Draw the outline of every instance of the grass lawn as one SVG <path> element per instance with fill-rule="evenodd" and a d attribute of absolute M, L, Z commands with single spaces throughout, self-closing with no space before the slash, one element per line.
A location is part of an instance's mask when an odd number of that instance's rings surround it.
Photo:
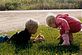
<path fill-rule="evenodd" d="M 18 47 L 18 48 L 15 46 L 11 44 L 5 43 L 7 42 L 3 43 L 0 43 L 0 55 L 80 55 L 82 46 L 81 47 L 82 43 L 82 32 L 75 33 L 74 36 L 74 41 L 73 45 L 65 47 L 66 46 L 59 46 L 58 44 L 59 40 L 56 39 L 59 35 L 58 31 L 59 32 L 57 29 L 55 29 L 45 26 L 41 25 L 41 27 L 40 25 L 36 34 L 32 35 L 33 39 L 35 37 L 40 33 L 43 35 L 44 35 L 46 40 L 44 42 L 36 43 L 29 43 L 29 44 L 26 48 Z M 6 33 L 9 35 L 13 35 L 16 31 L 13 31 L 11 32 Z"/>
<path fill-rule="evenodd" d="M 75 33 L 72 35 L 74 35 L 73 39 L 74 38 L 73 44 L 70 46 L 64 47 L 66 46 L 60 46 L 58 45 L 59 41 L 60 40 L 55 39 L 59 36 L 59 31 L 56 29 L 51 28 L 46 26 L 41 25 L 41 27 L 40 25 L 36 34 L 32 35 L 32 38 L 34 38 L 40 33 L 45 36 L 45 40 L 46 39 L 44 42 L 36 43 L 28 43 L 30 44 L 26 47 L 25 48 L 21 47 L 16 47 L 15 45 L 4 42 L 5 43 L 0 43 L 0 55 L 82 55 L 82 32 Z M 5 33 L 8 35 L 11 36 L 17 32 L 21 30 L 16 30 L 18 31 L 13 31 Z M 81 20 L 82 22 L 82 19 L 80 19 Z M 2 34 L 4 34 L 3 32 Z"/>

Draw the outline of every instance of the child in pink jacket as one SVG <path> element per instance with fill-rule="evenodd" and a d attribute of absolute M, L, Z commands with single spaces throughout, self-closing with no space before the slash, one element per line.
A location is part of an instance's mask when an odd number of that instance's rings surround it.
<path fill-rule="evenodd" d="M 46 21 L 48 26 L 55 28 L 59 28 L 60 32 L 60 44 L 65 45 L 70 45 L 72 42 L 73 41 L 73 37 L 72 33 L 75 33 L 80 31 L 81 29 L 81 24 L 80 20 L 77 19 L 77 18 L 70 16 L 67 14 L 59 14 L 55 17 L 54 15 L 47 16 L 47 17 Z"/>

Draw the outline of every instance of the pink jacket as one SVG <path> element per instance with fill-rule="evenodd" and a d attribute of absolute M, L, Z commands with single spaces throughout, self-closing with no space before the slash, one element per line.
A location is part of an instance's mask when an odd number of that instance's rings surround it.
<path fill-rule="evenodd" d="M 72 33 L 73 33 L 77 32 L 81 30 L 81 24 L 80 20 L 77 19 L 68 15 L 69 14 L 62 14 L 64 15 L 60 14 L 56 16 L 56 20 L 55 25 L 56 23 L 57 27 L 59 27 L 63 32 L 68 31 Z"/>

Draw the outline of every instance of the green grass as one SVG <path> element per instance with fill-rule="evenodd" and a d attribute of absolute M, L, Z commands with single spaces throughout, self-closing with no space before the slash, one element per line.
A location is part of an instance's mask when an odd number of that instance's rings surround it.
<path fill-rule="evenodd" d="M 75 35 L 74 33 L 74 41 L 73 45 L 67 47 L 63 46 L 59 46 L 58 44 L 59 40 L 55 39 L 59 36 L 59 31 L 56 29 L 51 28 L 46 26 L 39 26 L 38 30 L 36 34 L 32 35 L 32 37 L 35 37 L 40 33 L 45 36 L 45 40 L 46 39 L 44 42 L 38 43 L 29 43 L 29 45 L 28 46 L 24 48 L 20 47 L 16 47 L 15 45 L 9 44 L 5 42 L 6 43 L 0 43 L 0 55 L 69 55 L 74 54 L 72 55 L 76 54 L 74 55 L 79 55 L 80 48 L 82 48 L 82 46 L 80 46 L 82 43 L 82 33 L 80 32 L 76 33 Z M 13 35 L 16 31 L 13 31 L 11 32 L 6 33 L 9 35 Z"/>

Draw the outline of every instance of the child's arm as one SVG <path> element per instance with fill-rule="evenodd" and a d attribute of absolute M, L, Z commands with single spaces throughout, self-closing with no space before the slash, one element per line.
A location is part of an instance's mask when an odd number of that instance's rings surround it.
<path fill-rule="evenodd" d="M 59 26 L 61 30 L 61 34 L 62 32 L 61 36 L 64 41 L 63 41 L 62 45 L 70 45 L 69 38 L 69 34 L 68 36 L 70 28 L 68 22 L 64 19 L 61 18 L 59 19 L 60 23 L 59 21 L 60 26 Z"/>
<path fill-rule="evenodd" d="M 57 24 L 59 28 L 65 31 L 65 33 L 68 33 L 70 29 L 68 22 L 64 19 L 62 18 L 58 18 L 56 21 Z"/>

